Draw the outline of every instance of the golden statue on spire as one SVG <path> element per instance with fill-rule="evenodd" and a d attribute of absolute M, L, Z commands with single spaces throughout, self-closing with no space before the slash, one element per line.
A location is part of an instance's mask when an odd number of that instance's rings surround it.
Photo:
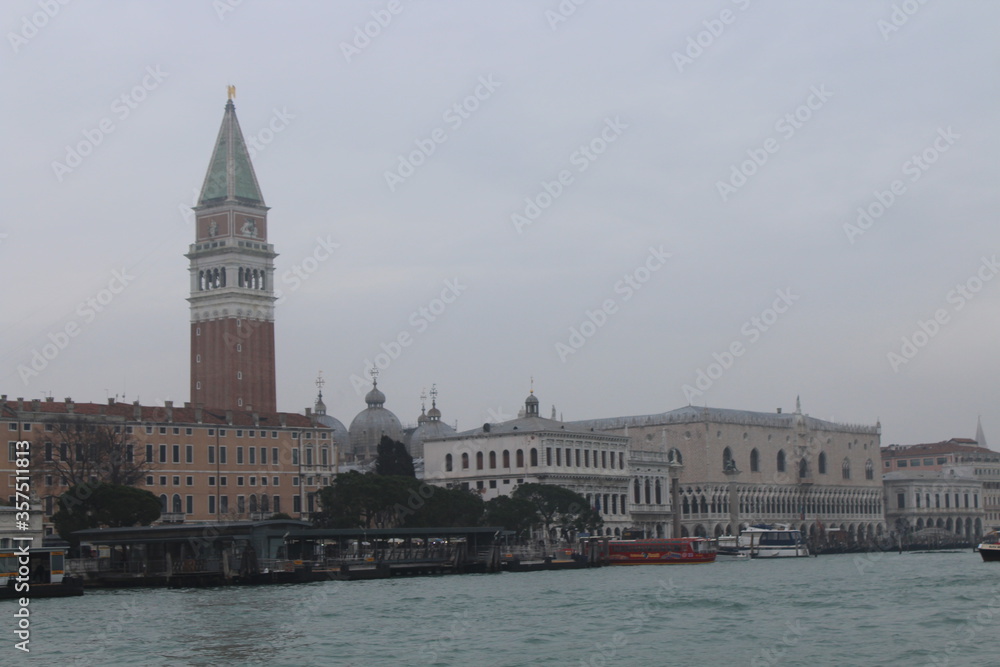
<path fill-rule="evenodd" d="M 234 99 L 236 95 L 236 89 L 234 85 L 227 85 L 227 96 L 228 100 Z"/>

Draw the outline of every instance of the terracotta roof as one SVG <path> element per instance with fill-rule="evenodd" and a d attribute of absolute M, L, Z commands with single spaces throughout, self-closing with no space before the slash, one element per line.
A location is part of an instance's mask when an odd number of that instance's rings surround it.
<path fill-rule="evenodd" d="M 964 438 L 952 438 L 952 439 L 936 443 L 931 443 L 908 445 L 892 445 L 881 448 L 882 458 L 903 458 L 913 456 L 920 456 L 953 453 L 961 453 L 996 454 L 993 450 L 978 446 L 975 440 Z"/>
<path fill-rule="evenodd" d="M 2 413 L 7 418 L 13 418 L 17 413 L 20 419 L 26 419 L 30 415 L 60 415 L 105 416 L 122 421 L 183 424 L 202 424 L 254 428 L 280 428 L 284 417 L 284 427 L 325 429 L 329 427 L 314 422 L 310 417 L 296 413 L 277 412 L 271 413 L 257 413 L 256 425 L 253 413 L 245 411 L 232 411 L 232 423 L 227 421 L 227 411 L 205 407 L 201 411 L 201 423 L 196 420 L 196 407 L 139 406 L 129 403 L 116 402 L 110 403 L 82 403 L 42 400 L 35 406 L 31 400 L 23 400 L 22 411 L 18 414 L 18 402 L 9 399 L 0 403 L 4 409 Z M 136 406 L 139 411 L 139 419 L 135 416 Z"/>

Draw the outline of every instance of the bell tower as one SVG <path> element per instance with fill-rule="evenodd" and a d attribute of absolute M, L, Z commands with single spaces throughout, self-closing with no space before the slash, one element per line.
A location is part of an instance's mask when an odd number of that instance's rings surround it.
<path fill-rule="evenodd" d="M 236 115 L 233 100 L 235 89 L 230 85 L 222 123 L 195 211 L 196 238 L 185 257 L 189 258 L 191 330 L 191 402 L 213 408 L 262 412 L 276 412 L 276 387 L 274 333 L 274 248 L 267 240 L 267 212 Z"/>

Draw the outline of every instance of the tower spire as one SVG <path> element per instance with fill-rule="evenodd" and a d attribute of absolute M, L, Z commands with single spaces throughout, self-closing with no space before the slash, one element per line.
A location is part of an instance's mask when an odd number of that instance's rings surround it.
<path fill-rule="evenodd" d="M 249 152 L 236 116 L 233 100 L 235 96 L 235 87 L 230 85 L 223 120 L 215 144 L 198 203 L 199 207 L 230 201 L 260 206 L 264 206 L 264 202 L 250 158 Z"/>

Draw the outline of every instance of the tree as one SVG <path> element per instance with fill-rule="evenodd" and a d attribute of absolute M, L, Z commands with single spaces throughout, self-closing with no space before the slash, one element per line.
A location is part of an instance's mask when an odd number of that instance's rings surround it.
<path fill-rule="evenodd" d="M 482 525 L 485 504 L 480 493 L 469 490 L 417 484 L 417 494 L 409 494 L 405 506 L 396 510 L 403 519 L 403 527 L 462 527 Z"/>
<path fill-rule="evenodd" d="M 567 538 L 571 532 L 591 531 L 603 525 L 603 520 L 599 513 L 593 509 L 584 497 L 577 493 L 557 485 L 530 483 L 519 485 L 512 494 L 512 498 L 526 501 L 534 507 L 535 518 L 534 525 L 544 527 L 545 540 L 548 540 L 552 530 L 558 527 L 561 537 Z"/>
<path fill-rule="evenodd" d="M 379 475 L 394 475 L 415 478 L 415 474 L 412 457 L 407 452 L 404 444 L 394 440 L 387 436 L 383 436 L 378 445 L 375 472 Z"/>
<path fill-rule="evenodd" d="M 35 470 L 51 475 L 71 487 L 104 483 L 127 486 L 139 483 L 152 468 L 152 462 L 147 460 L 145 452 L 135 441 L 124 425 L 90 421 L 76 415 L 52 423 L 54 429 L 33 442 L 32 451 Z"/>
<path fill-rule="evenodd" d="M 507 530 L 513 531 L 518 539 L 523 539 L 527 537 L 530 530 L 538 522 L 534 504 L 522 498 L 516 498 L 509 496 L 498 496 L 485 503 L 485 525 L 496 526 L 501 526 Z"/>
<path fill-rule="evenodd" d="M 74 531 L 92 528 L 111 527 L 125 527 L 139 525 L 148 525 L 159 518 L 161 509 L 159 500 L 153 493 L 129 486 L 102 483 L 96 485 L 84 484 L 73 487 L 59 498 L 58 509 L 52 518 L 54 526 L 62 538 L 75 546 L 79 544 L 79 539 L 71 536 Z"/>
<path fill-rule="evenodd" d="M 480 494 L 460 489 L 450 489 L 431 485 L 411 477 L 395 475 L 361 474 L 354 470 L 335 477 L 331 485 L 322 489 L 319 494 L 321 511 L 312 518 L 318 527 L 341 528 L 449 527 L 481 525 L 484 505 Z"/>
<path fill-rule="evenodd" d="M 321 510 L 314 518 L 316 526 L 332 528 L 388 528 L 397 526 L 400 518 L 396 506 L 405 507 L 408 492 L 419 483 L 413 478 L 350 471 L 336 476 L 331 485 L 323 488 L 319 494 Z"/>

